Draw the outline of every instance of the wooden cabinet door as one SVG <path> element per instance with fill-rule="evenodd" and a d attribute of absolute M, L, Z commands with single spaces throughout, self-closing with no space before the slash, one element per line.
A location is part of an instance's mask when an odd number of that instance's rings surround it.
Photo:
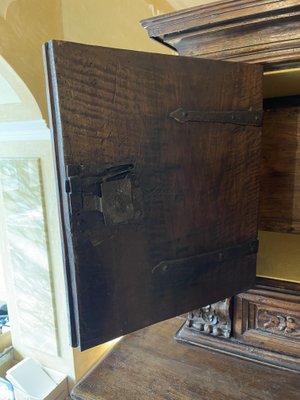
<path fill-rule="evenodd" d="M 72 342 L 82 350 L 162 320 L 233 295 L 252 286 L 254 282 L 257 246 L 257 219 L 262 100 L 261 90 L 262 68 L 258 66 L 161 55 L 55 41 L 45 44 L 45 60 L 56 161 L 59 198 Z"/>

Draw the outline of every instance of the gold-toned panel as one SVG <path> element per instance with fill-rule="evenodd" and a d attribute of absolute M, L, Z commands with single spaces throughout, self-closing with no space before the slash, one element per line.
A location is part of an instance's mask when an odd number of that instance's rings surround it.
<path fill-rule="evenodd" d="M 264 98 L 272 98 L 277 97 L 299 95 L 300 93 L 300 68 L 292 68 L 294 69 L 289 69 L 274 71 L 265 72 L 263 79 L 263 92 Z"/>
<path fill-rule="evenodd" d="M 260 246 L 257 261 L 257 275 L 260 276 L 274 279 L 285 280 L 295 282 L 300 282 L 300 235 L 296 235 L 283 233 L 259 231 Z"/>

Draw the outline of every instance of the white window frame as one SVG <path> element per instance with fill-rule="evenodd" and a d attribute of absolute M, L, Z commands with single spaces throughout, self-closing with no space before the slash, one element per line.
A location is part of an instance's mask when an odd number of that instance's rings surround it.
<path fill-rule="evenodd" d="M 53 159 L 50 138 L 50 132 L 44 120 L 36 120 L 32 121 L 24 121 L 0 123 L 0 158 L 36 158 L 40 160 L 41 170 L 42 189 L 44 193 L 45 213 L 45 223 L 47 228 L 47 232 L 49 248 L 49 261 L 50 274 L 52 278 L 53 304 L 55 317 L 57 348 L 58 350 L 56 355 L 49 355 L 33 348 L 27 348 L 20 339 L 20 332 L 18 332 L 18 306 L 10 296 L 10 290 L 8 290 L 8 302 L 11 326 L 12 342 L 15 352 L 16 358 L 33 357 L 38 360 L 44 365 L 48 367 L 53 368 L 74 377 L 73 350 L 69 344 L 67 313 L 67 307 L 62 262 L 62 255 L 58 212 Z M 36 334 L 33 327 L 32 335 Z M 1 335 L 0 337 L 0 347 L 1 345 Z"/>

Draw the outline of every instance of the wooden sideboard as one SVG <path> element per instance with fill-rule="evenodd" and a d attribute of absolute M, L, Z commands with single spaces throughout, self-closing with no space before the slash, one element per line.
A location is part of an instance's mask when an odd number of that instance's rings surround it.
<path fill-rule="evenodd" d="M 298 0 L 275 1 L 263 1 L 231 0 L 214 3 L 160 16 L 142 21 L 142 25 L 147 31 L 150 37 L 176 50 L 180 55 L 217 60 L 238 61 L 263 64 L 265 71 L 271 71 L 300 68 L 300 4 Z M 203 307 L 190 313 L 187 320 L 176 336 L 178 340 L 247 358 L 263 363 L 270 363 L 282 368 L 300 371 L 300 285 L 292 282 L 262 278 L 257 278 L 256 288 L 220 302 Z M 259 222 L 259 229 L 267 231 L 300 234 L 300 155 L 299 151 L 300 131 L 300 86 L 298 96 L 265 99 L 262 144 Z"/>

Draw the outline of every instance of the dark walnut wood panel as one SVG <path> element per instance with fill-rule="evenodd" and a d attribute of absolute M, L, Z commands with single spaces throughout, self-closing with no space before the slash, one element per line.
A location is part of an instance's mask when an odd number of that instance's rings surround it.
<path fill-rule="evenodd" d="M 277 367 L 300 372 L 300 307 L 299 284 L 287 283 L 270 281 L 266 279 L 259 279 L 264 286 L 259 285 L 254 289 L 236 296 L 231 300 L 233 304 L 232 326 L 231 335 L 225 339 L 221 335 L 213 331 L 200 330 L 198 325 L 192 324 L 187 320 L 176 336 L 178 340 L 209 348 L 241 357 L 251 359 L 257 362 L 274 365 Z M 213 322 L 220 316 L 224 318 L 219 302 L 213 307 L 215 311 L 211 315 L 210 322 L 213 327 Z M 225 313 L 225 317 L 230 317 L 229 313 Z"/>
<path fill-rule="evenodd" d="M 52 113 L 66 260 L 66 271 L 69 285 L 70 309 L 73 325 L 73 343 L 83 349 L 156 322 L 232 295 L 252 286 L 255 279 L 256 248 L 251 243 L 257 236 L 258 192 L 261 129 L 257 126 L 215 122 L 176 122 L 169 114 L 179 108 L 209 112 L 262 110 L 261 87 L 262 67 L 120 50 L 62 42 L 51 42 L 46 47 L 46 57 Z"/>
<path fill-rule="evenodd" d="M 260 1 L 232 0 L 214 3 L 160 16 L 142 21 L 142 25 L 147 31 L 150 37 L 159 41 L 177 50 L 179 54 L 211 59 L 269 64 L 300 61 L 300 52 L 299 48 L 300 40 L 300 5 L 298 0 L 272 1 Z"/>
<path fill-rule="evenodd" d="M 259 216 L 259 227 L 261 230 L 293 233 L 300 233 L 300 98 L 298 97 L 298 106 L 294 105 L 290 106 L 288 104 L 284 105 L 283 99 L 279 102 L 272 101 L 266 102 L 264 116 L 262 142 L 262 165 Z M 292 101 L 296 104 L 296 98 Z"/>
<path fill-rule="evenodd" d="M 84 400 L 88 399 L 99 400 L 167 400 L 205 400 L 209 399 L 218 400 L 279 400 L 284 399 L 297 400 L 299 396 L 300 382 L 298 374 L 276 369 L 269 366 L 263 366 L 241 359 L 195 347 L 182 345 L 173 340 L 174 333 L 183 322 L 179 319 L 173 319 L 150 327 L 125 337 L 97 367 L 73 389 L 71 396 L 73 400 Z"/>

